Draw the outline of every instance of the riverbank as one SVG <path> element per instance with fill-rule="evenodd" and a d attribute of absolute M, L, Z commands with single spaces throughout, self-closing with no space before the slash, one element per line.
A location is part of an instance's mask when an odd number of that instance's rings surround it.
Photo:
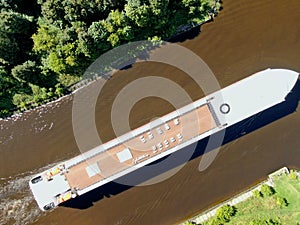
<path fill-rule="evenodd" d="M 179 224 L 179 225 L 196 224 L 194 225 L 215 224 L 211 222 L 215 219 L 215 218 L 219 211 L 225 206 L 232 206 L 236 210 L 241 210 L 245 214 L 245 207 L 250 205 L 246 203 L 253 197 L 255 198 L 264 197 L 262 189 L 266 187 L 271 187 L 269 190 L 274 192 L 269 194 L 271 195 L 275 194 L 275 183 L 278 183 L 278 179 L 282 179 L 284 175 L 291 177 L 291 179 L 300 179 L 300 172 L 298 171 L 289 170 L 287 167 L 284 167 L 270 174 L 269 174 L 267 179 L 259 183 L 245 191 L 217 205 L 209 209 L 204 212 L 189 219 Z M 289 204 L 285 197 L 280 196 L 282 201 L 279 203 L 279 196 L 276 200 L 277 204 L 282 204 L 280 207 L 284 205 L 286 206 Z M 239 219 L 237 219 L 231 224 L 238 224 Z M 244 203 L 242 208 L 240 203 Z M 280 190 L 283 192 L 288 192 L 288 190 L 284 191 Z M 237 207 L 235 206 L 240 205 Z"/>
<path fill-rule="evenodd" d="M 46 88 L 41 84 L 32 85 L 28 80 L 21 81 L 28 86 L 28 90 L 31 89 L 32 93 L 28 92 L 27 94 L 18 91 L 18 87 L 11 96 L 11 99 L 2 102 L 10 102 L 10 106 L 7 106 L 8 103 L 3 103 L 0 107 L 0 117 L 4 119 L 11 117 L 13 115 L 18 115 L 14 117 L 18 117 L 24 112 L 30 110 L 35 109 L 39 106 L 45 105 L 45 103 L 56 101 L 63 95 L 68 95 L 79 87 L 86 86 L 86 84 L 100 78 L 96 77 L 86 79 L 80 75 L 76 78 L 69 75 L 62 75 L 63 73 L 58 75 L 65 78 L 59 78 L 58 82 L 54 87 L 50 87 Z M 217 16 L 221 6 L 220 0 L 211 0 L 209 9 L 208 8 L 200 14 L 200 18 L 194 20 L 190 19 L 186 16 L 186 20 L 179 27 L 179 24 L 173 24 L 174 28 L 173 30 L 163 37 L 151 37 L 153 41 L 157 40 L 161 40 L 161 38 L 165 40 L 174 39 L 182 34 L 213 20 Z M 61 60 L 57 67 L 64 67 L 64 61 L 66 60 Z M 134 42 L 136 40 L 140 40 L 140 38 L 130 39 L 130 42 Z M 34 34 L 32 39 L 37 39 L 38 34 Z M 111 48 L 119 46 L 116 43 Z M 86 68 L 83 67 L 81 74 Z M 127 43 L 126 41 L 119 43 Z M 40 74 L 36 74 L 36 76 L 40 76 Z M 50 68 L 50 71 L 54 70 Z M 48 37 L 47 39 L 52 39 Z"/>
<path fill-rule="evenodd" d="M 0 123 L 3 122 L 11 121 L 26 120 L 27 116 L 34 111 L 36 111 L 40 113 L 41 114 L 47 113 L 50 110 L 60 107 L 60 105 L 67 101 L 71 101 L 73 98 L 73 93 L 69 94 L 68 94 L 54 100 L 38 106 L 30 108 L 31 109 L 24 109 L 24 111 L 18 112 L 16 112 L 10 116 L 4 118 L 0 118 Z M 1 130 L 1 126 L 0 128 Z"/>
<path fill-rule="evenodd" d="M 40 213 L 31 221 L 30 216 L 37 208 L 36 204 L 32 199 L 31 206 L 20 205 L 25 208 L 22 212 L 17 207 L 13 214 L 20 222 L 3 222 L 7 225 L 23 225 L 58 224 L 71 225 L 120 224 L 134 225 L 138 224 L 149 225 L 165 225 L 176 224 L 185 218 L 189 218 L 209 208 L 215 203 L 228 198 L 250 187 L 258 180 L 264 179 L 269 173 L 287 165 L 291 168 L 300 168 L 300 138 L 300 113 L 299 106 L 297 112 L 291 112 L 285 116 L 263 127 L 222 146 L 215 160 L 207 170 L 199 172 L 198 168 L 201 157 L 188 162 L 183 169 L 166 181 L 146 187 L 133 187 L 120 193 L 115 192 L 119 190 L 109 188 L 109 192 L 103 197 L 101 191 L 94 194 L 95 200 L 92 205 L 82 209 L 62 207 L 49 213 Z M 300 35 L 298 28 L 300 1 L 265 0 L 244 1 L 226 0 L 222 4 L 223 8 L 213 23 L 208 23 L 201 27 L 201 35 L 179 43 L 181 45 L 192 50 L 206 62 L 215 74 L 222 88 L 265 68 L 288 68 L 300 72 L 299 57 L 300 43 L 297 39 Z M 6 129 L 0 132 L 3 141 L 14 138 L 0 145 L 1 156 L 0 160 L 1 164 L 0 173 L 2 178 L 7 177 L 6 181 L 18 186 L 15 182 L 15 174 L 29 173 L 50 163 L 70 158 L 79 154 L 74 138 L 72 126 L 72 101 L 63 104 L 48 113 L 42 114 L 42 118 L 37 118 L 39 113 L 33 111 L 26 121 L 19 121 L 10 126 L 10 122 L 5 123 Z M 102 101 L 98 101 L 95 109 L 99 134 L 106 141 L 114 137 L 109 110 L 112 106 L 114 96 L 129 83 L 145 75 L 160 74 L 168 79 L 174 80 L 188 92 L 194 100 L 200 98 L 199 87 L 189 80 L 179 71 L 161 64 L 149 63 L 145 65 L 138 63 L 131 68 L 118 72 L 114 83 L 104 90 Z M 155 98 L 148 98 L 139 102 L 133 107 L 130 118 L 130 126 L 135 127 L 141 126 L 146 120 L 166 114 L 174 110 L 168 102 Z M 24 203 L 19 189 L 13 188 L 8 189 L 9 202 L 13 204 L 20 199 Z M 229 137 L 235 137 L 240 130 L 227 131 Z M 240 128 L 251 128 L 254 121 L 251 121 Z M 27 182 L 22 182 L 22 191 L 27 191 Z M 46 126 L 42 132 L 35 133 L 35 129 Z M 274 116 L 280 113 L 279 111 L 273 111 Z M 269 30 L 271 24 L 275 28 Z M 1 200 L 6 204 L 5 197 Z M 287 106 L 283 111 L 289 111 Z M 28 191 L 28 197 L 33 195 Z M 269 114 L 261 117 L 267 118 Z M 256 121 L 261 121 L 260 116 Z M 123 79 L 125 74 L 127 79 Z"/>

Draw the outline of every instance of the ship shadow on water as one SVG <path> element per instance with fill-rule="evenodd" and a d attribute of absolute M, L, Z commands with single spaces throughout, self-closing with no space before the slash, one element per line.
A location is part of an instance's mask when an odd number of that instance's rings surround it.
<path fill-rule="evenodd" d="M 182 149 L 172 154 L 172 157 L 167 156 L 159 160 L 122 177 L 115 182 L 111 182 L 102 186 L 74 199 L 68 201 L 60 206 L 73 208 L 84 209 L 91 207 L 95 201 L 96 202 L 104 198 L 108 198 L 114 196 L 127 190 L 136 184 L 142 183 L 161 174 L 186 163 L 185 156 L 188 155 L 192 155 L 189 161 L 203 155 L 204 153 L 213 150 L 220 145 L 210 145 L 209 149 L 207 145 L 209 137 Z M 226 129 L 226 130 L 222 145 L 238 139 L 240 137 L 267 125 L 277 120 L 295 112 L 297 109 L 300 98 L 300 80 L 298 80 L 295 86 L 289 95 L 286 97 L 286 101 L 261 112 L 232 126 Z M 221 131 L 211 136 L 216 138 L 221 135 Z M 122 185 L 129 182 L 133 185 Z M 167 159 L 168 157 L 168 163 L 162 163 Z"/>

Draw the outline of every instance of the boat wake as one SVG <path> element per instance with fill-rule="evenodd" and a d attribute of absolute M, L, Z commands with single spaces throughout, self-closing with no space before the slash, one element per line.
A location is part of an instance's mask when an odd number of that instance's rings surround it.
<path fill-rule="evenodd" d="M 45 215 L 45 212 L 43 212 L 39 209 L 31 192 L 28 183 L 32 176 L 32 175 L 40 172 L 53 166 L 52 164 L 37 170 L 20 174 L 14 177 L 0 178 L 0 225 L 23 225 L 30 224 L 37 220 L 41 216 Z"/>

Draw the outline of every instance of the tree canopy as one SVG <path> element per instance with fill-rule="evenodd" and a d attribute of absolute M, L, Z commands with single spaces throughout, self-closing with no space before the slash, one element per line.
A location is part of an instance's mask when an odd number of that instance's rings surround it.
<path fill-rule="evenodd" d="M 79 80 L 87 67 L 102 54 L 113 48 L 128 42 L 140 40 L 158 40 L 167 39 L 175 33 L 180 26 L 193 22 L 198 23 L 205 20 L 212 9 L 220 7 L 214 0 L 96 0 L 0 0 L 0 93 L 1 97 L 0 108 L 0 116 L 6 115 L 9 110 L 16 107 L 20 107 L 42 99 L 47 96 L 60 96 L 67 86 Z M 42 94 L 43 98 L 33 96 Z M 9 93 L 4 91 L 9 89 Z"/>

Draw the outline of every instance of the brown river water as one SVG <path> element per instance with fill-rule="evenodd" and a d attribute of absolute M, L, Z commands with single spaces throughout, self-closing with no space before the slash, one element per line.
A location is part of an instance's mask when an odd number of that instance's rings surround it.
<path fill-rule="evenodd" d="M 175 224 L 188 217 L 196 214 L 265 178 L 267 174 L 283 166 L 300 168 L 300 135 L 299 88 L 296 89 L 289 103 L 274 108 L 228 130 L 225 143 L 210 167 L 202 172 L 198 170 L 201 153 L 188 162 L 177 174 L 158 184 L 131 188 L 115 184 L 110 184 L 99 190 L 94 191 L 77 201 L 45 213 L 39 210 L 28 188 L 28 182 L 31 176 L 58 162 L 79 154 L 72 128 L 72 97 L 68 97 L 61 101 L 25 114 L 17 120 L 0 121 L 0 224 L 92 225 L 96 224 L 113 225 L 130 225 Z M 300 24 L 300 0 L 224 0 L 223 8 L 215 20 L 202 26 L 200 34 L 177 43 L 193 51 L 207 63 L 216 76 L 221 86 L 224 87 L 265 68 L 286 68 L 300 72 Z M 96 107 L 96 123 L 102 140 L 109 140 L 114 137 L 110 120 L 110 110 L 114 97 L 125 85 L 139 77 L 154 74 L 174 80 L 188 92 L 194 101 L 203 95 L 198 86 L 180 70 L 157 63 L 137 63 L 132 68 L 119 73 L 111 79 Z M 133 107 L 130 116 L 130 124 L 132 128 L 137 127 L 173 110 L 170 103 L 155 97 L 142 100 Z M 199 144 L 199 152 L 204 142 Z M 245 134 L 239 137 L 239 133 Z"/>

